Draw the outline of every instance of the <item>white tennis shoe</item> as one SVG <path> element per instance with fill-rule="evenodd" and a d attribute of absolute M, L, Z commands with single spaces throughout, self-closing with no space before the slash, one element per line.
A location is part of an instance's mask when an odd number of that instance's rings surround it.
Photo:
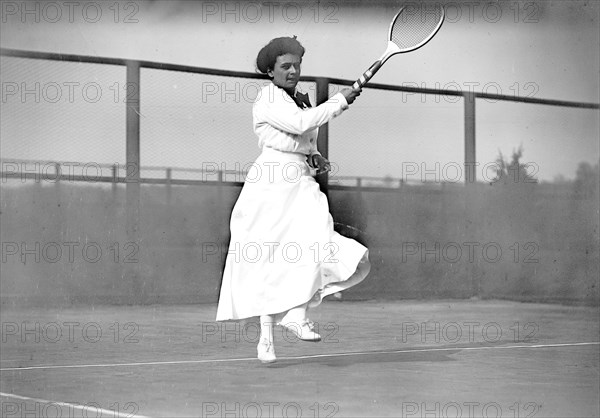
<path fill-rule="evenodd" d="M 317 342 L 321 340 L 321 336 L 315 331 L 315 324 L 307 318 L 298 323 L 296 322 L 290 322 L 284 323 L 280 322 L 279 325 L 293 333 L 298 339 L 305 341 L 313 342 Z"/>
<path fill-rule="evenodd" d="M 258 359 L 263 363 L 272 363 L 276 361 L 275 351 L 273 343 L 266 338 L 262 338 L 259 342 L 257 347 Z"/>

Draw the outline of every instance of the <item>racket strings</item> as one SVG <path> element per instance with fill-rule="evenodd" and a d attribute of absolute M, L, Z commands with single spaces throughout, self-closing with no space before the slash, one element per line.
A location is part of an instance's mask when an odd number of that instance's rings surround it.
<path fill-rule="evenodd" d="M 408 50 L 412 49 L 431 38 L 439 27 L 440 23 L 444 16 L 443 10 L 440 6 L 433 9 L 423 8 L 416 10 L 407 8 L 402 10 L 394 22 L 390 30 L 390 40 L 394 43 L 402 50 Z"/>

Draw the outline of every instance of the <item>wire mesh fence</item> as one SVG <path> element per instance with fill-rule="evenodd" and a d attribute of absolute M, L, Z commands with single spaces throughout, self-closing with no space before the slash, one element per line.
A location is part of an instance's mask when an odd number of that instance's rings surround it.
<path fill-rule="evenodd" d="M 83 165 L 125 163 L 125 67 L 115 65 L 47 60 L 3 56 L 0 62 L 0 70 L 2 74 L 2 106 L 0 112 L 2 122 L 0 130 L 2 156 L 17 159 L 69 161 Z"/>

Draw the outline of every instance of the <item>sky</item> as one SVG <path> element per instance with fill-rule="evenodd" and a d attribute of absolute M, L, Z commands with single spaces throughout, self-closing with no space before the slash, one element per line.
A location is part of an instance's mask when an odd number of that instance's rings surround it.
<path fill-rule="evenodd" d="M 204 1 L 14 2 L 2 0 L 0 47 L 5 48 L 136 59 L 221 69 L 254 72 L 254 60 L 259 49 L 275 36 L 297 35 L 307 51 L 303 61 L 302 75 L 325 76 L 354 80 L 384 51 L 388 26 L 400 3 L 389 1 L 208 2 Z M 392 57 L 374 78 L 373 82 L 418 87 L 479 91 L 551 99 L 599 103 L 600 81 L 599 1 L 444 1 L 447 17 L 440 31 L 428 45 L 414 52 Z M 57 63 L 2 57 L 1 158 L 76 161 L 82 163 L 125 163 L 125 72 L 123 67 L 70 63 Z M 464 152 L 463 102 L 456 97 L 384 92 L 366 88 L 349 110 L 331 122 L 329 156 L 337 176 L 404 177 L 410 180 L 461 181 Z M 259 153 L 251 124 L 251 104 L 262 81 L 207 76 L 143 69 L 141 75 L 141 158 L 143 166 L 237 169 L 252 161 Z M 559 176 L 572 179 L 580 162 L 598 163 L 599 111 L 494 101 L 479 99 L 476 106 L 478 178 L 485 180 L 499 153 L 508 156 L 520 146 L 524 149 L 523 160 L 541 181 L 551 181 Z M 301 87 L 311 93 L 314 103 L 314 86 L 305 83 Z M 425 7 L 422 2 L 408 2 L 409 7 Z"/>

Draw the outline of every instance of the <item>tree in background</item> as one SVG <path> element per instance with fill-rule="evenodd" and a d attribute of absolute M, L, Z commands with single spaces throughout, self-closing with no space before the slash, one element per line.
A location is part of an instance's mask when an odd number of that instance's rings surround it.
<path fill-rule="evenodd" d="M 599 164 L 597 163 L 593 166 L 587 162 L 580 162 L 577 169 L 574 184 L 574 190 L 577 195 L 583 198 L 590 198 L 598 194 L 599 180 L 600 175 Z"/>
<path fill-rule="evenodd" d="M 499 150 L 499 155 L 496 160 L 496 170 L 495 177 L 491 183 L 498 183 L 506 185 L 514 183 L 515 184 L 536 184 L 538 181 L 531 172 L 531 168 L 528 164 L 520 162 L 523 155 L 522 145 L 518 149 L 513 151 L 512 160 L 509 162 L 505 160 L 503 154 Z"/>

